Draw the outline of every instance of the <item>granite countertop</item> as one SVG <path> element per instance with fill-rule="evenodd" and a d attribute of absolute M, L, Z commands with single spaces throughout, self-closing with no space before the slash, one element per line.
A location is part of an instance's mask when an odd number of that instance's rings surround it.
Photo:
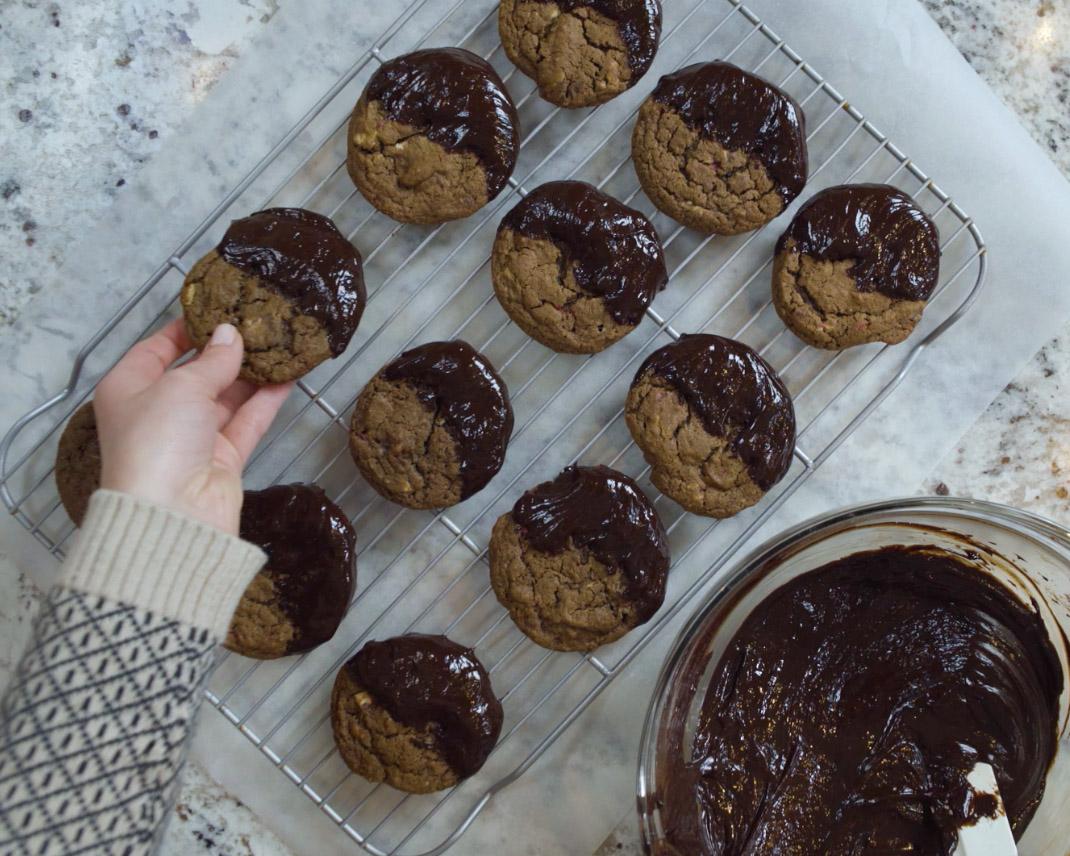
<path fill-rule="evenodd" d="M 0 171 L 0 253 L 6 261 L 0 276 L 0 326 L 11 324 L 35 293 L 45 288 L 80 234 L 108 208 L 142 167 L 225 75 L 285 0 L 82 0 L 78 3 L 27 1 L 6 4 L 0 27 L 0 71 L 5 82 L 0 97 L 6 152 Z M 1061 383 L 1070 368 L 1069 329 L 1044 346 L 1020 376 L 1005 389 L 946 459 L 936 464 L 917 492 L 975 496 L 1005 502 L 1057 519 L 1067 519 L 1070 505 L 1066 474 L 1070 467 L 1070 409 Z M 969 62 L 1016 113 L 1063 173 L 1070 178 L 1070 4 L 1061 0 L 921 0 Z M 168 854 L 210 853 L 273 856 L 290 852 L 253 814 L 196 767 L 190 768 L 161 852 Z M 21 574 L 0 574 L 0 686 L 6 681 L 35 611 L 37 591 Z M 629 810 L 601 853 L 636 852 L 634 818 Z"/>

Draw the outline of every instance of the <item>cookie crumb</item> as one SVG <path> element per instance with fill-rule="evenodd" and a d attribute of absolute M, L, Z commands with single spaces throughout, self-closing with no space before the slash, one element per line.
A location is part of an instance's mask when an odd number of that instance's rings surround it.
<path fill-rule="evenodd" d="M 948 496 L 950 492 L 948 485 L 942 481 L 935 486 L 934 491 L 936 495 L 943 496 Z"/>
<path fill-rule="evenodd" d="M 19 110 L 18 116 L 19 120 L 24 123 L 27 123 L 31 121 L 33 117 L 33 112 L 29 109 L 24 109 Z"/>

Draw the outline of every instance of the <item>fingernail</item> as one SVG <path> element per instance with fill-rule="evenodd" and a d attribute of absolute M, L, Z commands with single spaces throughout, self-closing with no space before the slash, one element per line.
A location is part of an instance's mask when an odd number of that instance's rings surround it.
<path fill-rule="evenodd" d="M 215 329 L 211 337 L 209 344 L 213 346 L 221 345 L 226 346 L 232 344 L 235 340 L 237 333 L 236 328 L 230 324 L 220 324 Z"/>

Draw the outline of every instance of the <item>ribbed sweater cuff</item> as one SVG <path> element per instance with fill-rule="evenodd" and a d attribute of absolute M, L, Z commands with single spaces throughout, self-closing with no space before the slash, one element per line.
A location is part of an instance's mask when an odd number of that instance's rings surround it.
<path fill-rule="evenodd" d="M 63 567 L 61 583 L 67 587 L 130 604 L 209 630 L 218 639 L 224 638 L 237 603 L 249 582 L 267 559 L 261 549 L 236 537 L 186 517 L 174 511 L 127 494 L 101 489 L 93 494 L 86 517 Z"/>

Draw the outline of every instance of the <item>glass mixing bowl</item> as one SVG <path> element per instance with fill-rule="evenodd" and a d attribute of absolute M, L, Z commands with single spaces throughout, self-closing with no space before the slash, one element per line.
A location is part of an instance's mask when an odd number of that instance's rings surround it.
<path fill-rule="evenodd" d="M 708 681 L 724 650 L 746 616 L 762 598 L 793 577 L 854 553 L 894 545 L 931 544 L 953 553 L 1003 582 L 1010 594 L 1037 606 L 1062 665 L 1063 691 L 1060 700 L 1059 743 L 1040 806 L 1019 843 L 1020 856 L 1068 856 L 1070 852 L 1070 640 L 1070 530 L 1027 512 L 988 502 L 931 497 L 895 500 L 849 508 L 809 520 L 773 538 L 730 569 L 710 598 L 681 631 L 663 667 L 648 712 L 640 750 L 637 796 L 641 834 L 646 852 L 657 853 L 663 837 L 659 807 L 660 776 L 664 777 L 672 728 L 685 728 L 683 746 L 688 747 Z"/>

